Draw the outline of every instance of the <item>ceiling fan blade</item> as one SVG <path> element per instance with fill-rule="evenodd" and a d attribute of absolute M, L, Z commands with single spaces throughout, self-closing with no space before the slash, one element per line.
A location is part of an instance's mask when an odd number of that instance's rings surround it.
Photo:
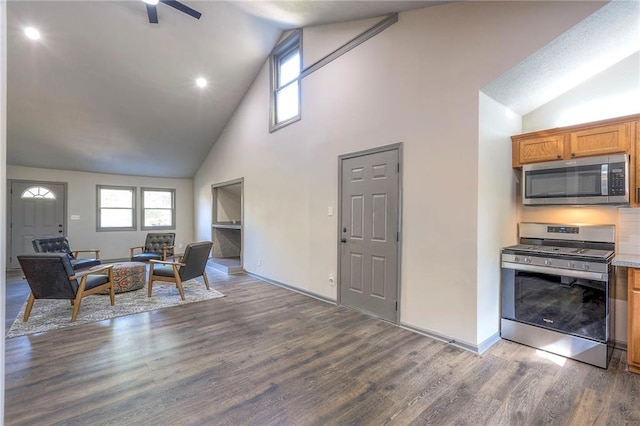
<path fill-rule="evenodd" d="M 149 21 L 151 23 L 157 24 L 158 22 L 158 18 L 156 5 L 146 4 L 146 5 Z"/>
<path fill-rule="evenodd" d="M 201 17 L 201 13 L 177 1 L 171 0 L 159 0 L 163 3 L 174 8 L 195 18 L 198 19 Z"/>

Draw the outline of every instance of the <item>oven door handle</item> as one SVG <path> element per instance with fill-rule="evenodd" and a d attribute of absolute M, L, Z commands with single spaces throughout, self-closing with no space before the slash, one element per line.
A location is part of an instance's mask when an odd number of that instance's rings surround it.
<path fill-rule="evenodd" d="M 505 262 L 501 262 L 502 268 L 538 273 L 541 273 L 558 276 L 563 276 L 601 281 L 608 281 L 608 273 L 604 273 L 585 271 L 572 270 L 534 265 L 521 264 L 517 263 Z"/>

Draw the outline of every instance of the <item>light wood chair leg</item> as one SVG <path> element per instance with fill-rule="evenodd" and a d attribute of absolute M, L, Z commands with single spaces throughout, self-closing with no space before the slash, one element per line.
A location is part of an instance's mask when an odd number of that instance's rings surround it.
<path fill-rule="evenodd" d="M 153 274 L 154 272 L 154 265 L 155 264 L 151 263 L 150 267 L 148 283 L 147 285 L 148 287 L 148 297 L 151 297 L 152 293 Z"/>
<path fill-rule="evenodd" d="M 206 287 L 207 290 L 210 290 L 210 287 L 207 276 L 206 272 L 207 271 L 203 272 L 203 277 Z"/>
<path fill-rule="evenodd" d="M 184 301 L 185 299 L 184 291 L 183 289 L 182 282 L 179 275 L 177 273 L 175 277 L 176 279 L 176 285 L 178 289 L 182 300 Z"/>
<path fill-rule="evenodd" d="M 30 293 L 24 315 L 23 319 L 23 323 L 27 321 L 30 315 L 35 299 L 33 293 Z"/>
<path fill-rule="evenodd" d="M 112 268 L 111 267 L 108 271 L 108 277 L 110 284 L 110 298 L 111 306 L 115 306 L 115 291 Z"/>
<path fill-rule="evenodd" d="M 73 309 L 72 314 L 71 322 L 75 322 L 78 314 L 81 303 L 82 297 L 82 293 L 78 291 L 75 301 Z"/>
<path fill-rule="evenodd" d="M 85 274 L 81 280 L 77 291 L 75 300 L 73 302 L 73 308 L 71 322 L 75 322 L 78 314 L 86 285 L 87 276 Z"/>

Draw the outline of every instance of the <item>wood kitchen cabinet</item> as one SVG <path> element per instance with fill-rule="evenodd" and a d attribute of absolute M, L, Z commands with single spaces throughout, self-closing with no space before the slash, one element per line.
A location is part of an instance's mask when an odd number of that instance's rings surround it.
<path fill-rule="evenodd" d="M 619 153 L 629 153 L 630 149 L 630 137 L 631 123 L 624 123 L 620 124 L 605 126 L 600 126 L 583 130 L 569 132 L 569 138 L 570 144 L 569 156 L 572 158 Z"/>
<path fill-rule="evenodd" d="M 562 159 L 564 150 L 564 135 L 552 135 L 550 136 L 534 137 L 521 140 L 517 145 L 517 151 L 515 148 L 513 153 L 517 156 L 519 164 L 524 164 Z"/>
<path fill-rule="evenodd" d="M 640 374 L 640 269 L 636 268 L 628 268 L 628 314 L 627 359 L 629 371 Z"/>
<path fill-rule="evenodd" d="M 640 206 L 640 161 L 638 157 L 640 153 L 640 114 L 621 117 L 583 124 L 545 130 L 512 136 L 512 167 L 519 168 L 526 164 L 539 162 L 550 161 L 619 153 L 626 153 L 630 155 L 630 205 L 634 207 Z"/>

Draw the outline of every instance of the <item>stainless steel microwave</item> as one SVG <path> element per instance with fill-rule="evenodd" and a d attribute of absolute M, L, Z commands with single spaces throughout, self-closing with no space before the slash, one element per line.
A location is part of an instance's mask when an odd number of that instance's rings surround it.
<path fill-rule="evenodd" d="M 613 155 L 580 158 L 564 161 L 554 161 L 525 165 L 523 166 L 522 187 L 523 204 L 532 206 L 539 205 L 629 205 L 629 154 L 615 154 Z"/>

